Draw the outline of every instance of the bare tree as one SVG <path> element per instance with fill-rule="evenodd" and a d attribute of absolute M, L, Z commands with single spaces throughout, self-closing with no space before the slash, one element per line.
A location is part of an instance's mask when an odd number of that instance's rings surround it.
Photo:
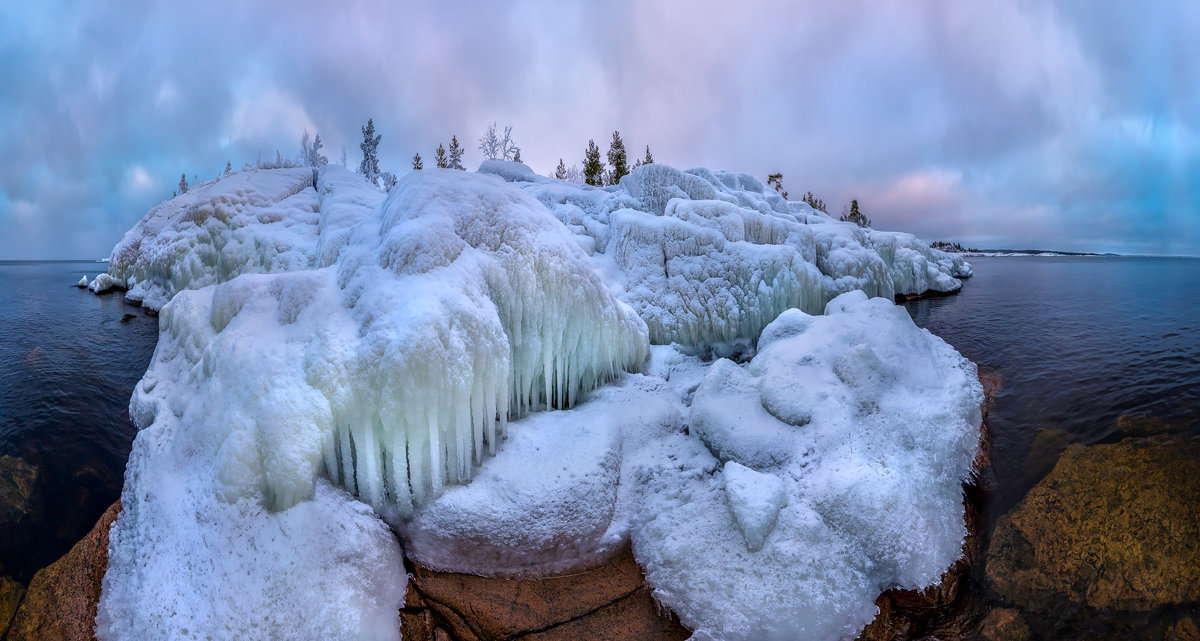
<path fill-rule="evenodd" d="M 487 159 L 519 162 L 519 148 L 513 143 L 511 134 L 512 130 L 511 125 L 506 125 L 502 135 L 497 134 L 495 122 L 484 132 L 479 141 L 479 149 Z"/>

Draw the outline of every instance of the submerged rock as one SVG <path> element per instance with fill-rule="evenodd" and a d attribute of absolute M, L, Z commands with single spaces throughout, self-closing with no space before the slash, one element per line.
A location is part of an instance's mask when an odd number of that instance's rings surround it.
<path fill-rule="evenodd" d="M 24 554 L 31 542 L 34 529 L 43 516 L 44 508 L 41 487 L 41 476 L 38 467 L 20 458 L 6 455 L 0 457 L 0 570 L 6 565 L 16 565 L 19 556 Z"/>
<path fill-rule="evenodd" d="M 1013 608 L 998 608 L 988 613 L 981 623 L 979 633 L 984 641 L 1024 641 L 1030 638 L 1030 631 L 1028 626 L 1017 609 Z"/>
<path fill-rule="evenodd" d="M 1200 456 L 1200 441 L 1184 437 L 1156 437 L 1089 446 L 1069 445 L 1053 469 L 1018 506 L 998 521 L 985 569 L 991 588 L 1005 601 L 1038 612 L 1061 616 L 1072 608 L 1136 612 L 1200 600 Z"/>
<path fill-rule="evenodd" d="M 73 641 L 85 641 L 94 639 L 95 621 L 102 580 L 106 569 L 109 532 L 109 527 L 120 511 L 120 502 L 111 505 L 90 532 L 59 560 L 38 572 L 32 580 L 5 639 L 11 641 L 50 639 Z"/>
<path fill-rule="evenodd" d="M 0 576 L 0 638 L 4 637 L 3 632 L 7 630 L 20 604 L 25 592 L 24 586 L 13 578 L 6 576 Z"/>

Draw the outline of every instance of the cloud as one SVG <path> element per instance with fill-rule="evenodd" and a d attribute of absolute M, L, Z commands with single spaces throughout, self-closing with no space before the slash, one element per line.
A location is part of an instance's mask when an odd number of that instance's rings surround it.
<path fill-rule="evenodd" d="M 218 2 L 190 6 L 135 0 L 116 9 L 85 3 L 9 3 L 0 9 L 0 82 L 12 90 L 0 95 L 0 150 L 0 258 L 100 256 L 152 205 L 166 196 L 180 172 L 208 177 L 258 156 L 295 155 L 302 130 L 319 131 L 332 158 L 345 146 L 354 165 L 360 126 L 372 116 L 382 137 L 383 167 L 402 172 L 416 151 L 427 157 L 454 133 L 467 149 L 468 164 L 479 161 L 475 138 L 493 121 L 512 124 L 523 158 L 542 173 L 580 161 L 588 138 L 604 147 L 616 128 L 632 150 L 648 144 L 662 163 L 742 170 L 759 176 L 781 170 L 792 194 L 812 189 L 836 210 L 855 196 L 878 225 L 966 243 L 1200 254 L 1200 149 L 1200 43 L 1200 7 L 1181 1 L 1134 7 L 1112 2 L 1031 3 L 1018 0 L 883 2 L 623 2 L 570 5 L 539 0 L 510 3 Z M 14 202 L 30 203 L 39 212 L 32 222 L 16 226 Z"/>

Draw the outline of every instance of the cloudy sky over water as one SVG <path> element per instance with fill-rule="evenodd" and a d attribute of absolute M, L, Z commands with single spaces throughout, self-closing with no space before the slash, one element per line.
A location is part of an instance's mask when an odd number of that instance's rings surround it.
<path fill-rule="evenodd" d="M 215 2 L 45 2 L 0 5 L 0 259 L 101 257 L 151 205 L 171 196 L 181 172 L 206 178 L 262 157 L 295 156 L 303 130 L 319 131 L 333 163 L 345 145 L 350 166 L 359 162 L 359 127 L 371 116 L 377 123 L 382 167 L 403 175 L 416 151 L 426 158 L 454 133 L 467 146 L 466 165 L 478 165 L 477 138 L 491 122 L 510 123 L 527 165 L 550 174 L 560 158 L 579 164 L 589 137 L 605 148 L 615 128 L 638 153 L 649 143 L 657 160 L 674 166 L 722 168 L 759 175 L 780 170 L 793 197 L 811 189 L 837 212 L 853 196 L 880 229 L 898 229 L 975 246 L 1200 255 L 1200 2 L 993 1 L 830 2 L 457 2 L 417 3 Z"/>

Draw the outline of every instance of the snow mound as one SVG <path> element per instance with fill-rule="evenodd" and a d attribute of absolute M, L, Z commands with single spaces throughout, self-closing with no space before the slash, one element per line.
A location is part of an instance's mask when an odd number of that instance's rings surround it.
<path fill-rule="evenodd" d="M 129 288 L 128 297 L 158 310 L 177 292 L 226 281 L 241 273 L 278 272 L 307 268 L 311 264 L 310 251 L 316 237 L 317 205 L 313 169 L 307 168 L 241 171 L 197 187 L 152 209 L 114 248 L 109 260 L 109 274 Z"/>
<path fill-rule="evenodd" d="M 442 496 L 421 508 L 403 530 L 406 552 L 421 564 L 441 570 L 507 576 L 574 570 L 601 560 L 628 542 L 631 488 L 621 483 L 625 463 L 624 452 L 661 436 L 683 431 L 683 407 L 676 395 L 657 378 L 633 374 L 590 395 L 586 401 L 571 410 L 540 413 L 509 424 L 509 438 L 495 457 L 485 461 L 469 485 L 448 489 Z"/>
<path fill-rule="evenodd" d="M 91 283 L 85 285 L 89 290 L 97 294 L 106 292 L 121 286 L 121 282 L 111 276 L 107 273 L 99 273 Z"/>
<path fill-rule="evenodd" d="M 87 288 L 89 284 L 88 277 L 84 274 L 78 282 L 77 282 L 76 286 L 80 288 Z"/>
<path fill-rule="evenodd" d="M 982 391 L 973 365 L 941 340 L 914 325 L 902 307 L 852 291 L 831 301 L 824 316 L 810 316 L 796 309 L 784 313 L 765 330 L 757 356 L 745 367 L 718 360 L 695 392 L 690 414 L 693 437 L 678 435 L 640 452 L 631 480 L 642 490 L 633 537 L 635 552 L 657 594 L 700 639 L 851 638 L 876 614 L 874 602 L 880 592 L 894 586 L 916 589 L 931 585 L 959 555 L 966 532 L 962 517 L 961 484 L 968 479 L 977 445 Z"/>

